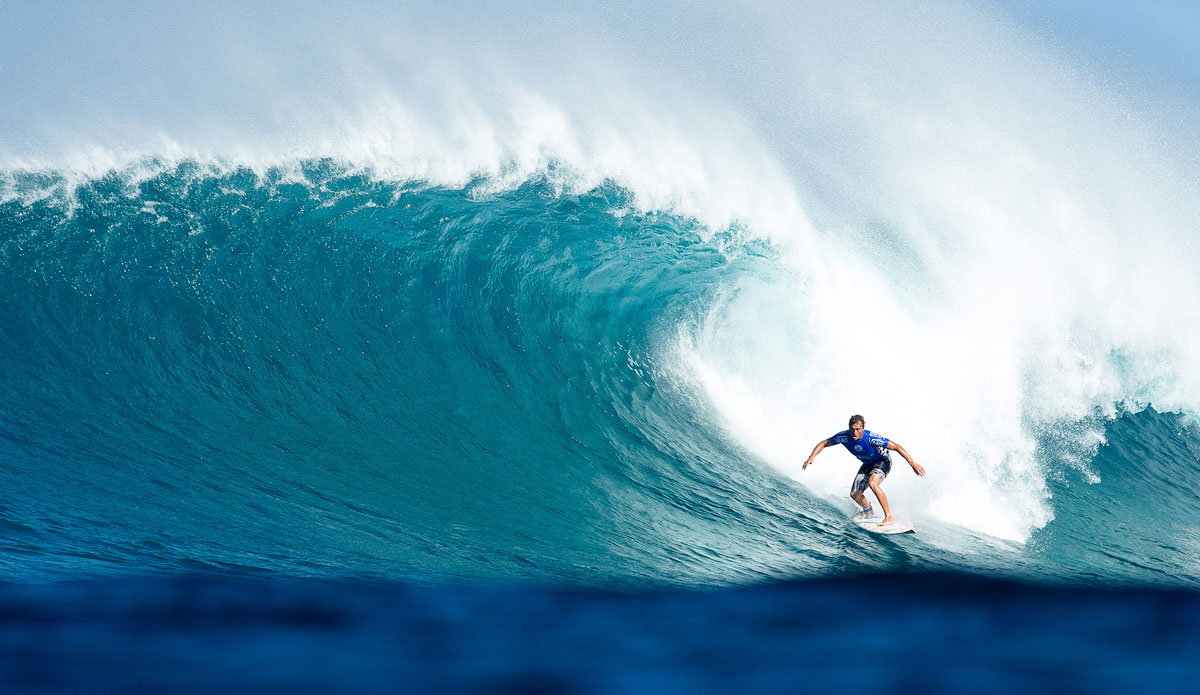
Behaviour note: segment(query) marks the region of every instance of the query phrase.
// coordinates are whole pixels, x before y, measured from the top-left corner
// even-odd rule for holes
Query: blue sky
[[[992,0],[991,4],[1034,29],[1042,29],[1050,40],[1073,52],[1077,51],[1137,73],[1158,75],[1161,79],[1200,91],[1200,3],[1195,0]]]

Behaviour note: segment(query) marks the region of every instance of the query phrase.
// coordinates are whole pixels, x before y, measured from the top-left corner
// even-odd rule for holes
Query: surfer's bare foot
[[[890,515],[883,518],[878,525],[882,526],[894,523],[894,518]]]

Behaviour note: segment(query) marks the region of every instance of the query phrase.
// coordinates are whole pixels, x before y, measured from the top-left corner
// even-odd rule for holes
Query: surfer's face
[[[863,423],[855,423],[851,425],[849,431],[853,440],[861,440],[865,428]]]

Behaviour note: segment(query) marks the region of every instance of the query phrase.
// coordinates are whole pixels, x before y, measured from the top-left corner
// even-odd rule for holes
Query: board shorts
[[[865,491],[869,485],[869,480],[872,474],[878,474],[881,482],[885,479],[890,471],[892,463],[890,454],[885,452],[884,458],[862,464],[852,484],[851,493],[856,494]]]

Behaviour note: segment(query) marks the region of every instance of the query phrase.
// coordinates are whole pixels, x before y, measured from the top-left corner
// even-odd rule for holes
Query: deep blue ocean
[[[0,113],[0,309],[0,690],[42,692],[184,691],[821,692],[866,688],[921,692],[1181,692],[1200,676],[1200,381],[1195,162],[1185,144],[1191,102],[1154,100],[986,7],[928,4],[943,20],[935,31],[915,9],[816,4],[805,10],[720,7],[656,29],[598,14],[579,25],[545,8],[541,30],[496,11],[449,30],[435,10],[418,10],[395,35],[311,8],[275,28],[244,17],[261,53],[227,54],[228,28],[182,30],[192,14],[145,18],[162,39],[126,52],[105,28],[121,17],[57,16],[67,31],[100,22],[83,46],[174,99],[165,103],[105,73],[53,98],[10,77],[6,86],[32,106]],[[871,429],[901,442],[929,474],[918,479],[899,456],[885,486],[892,508],[918,532],[883,538],[850,523],[853,458],[831,447],[801,472],[810,450],[861,411]],[[360,56],[310,30],[361,31]],[[171,41],[188,43],[211,63],[181,63]],[[717,26],[730,31],[704,48],[690,40]],[[85,72],[87,61],[67,50],[54,59]],[[77,117],[74,99],[105,106]],[[478,36],[504,37],[475,53]]]

